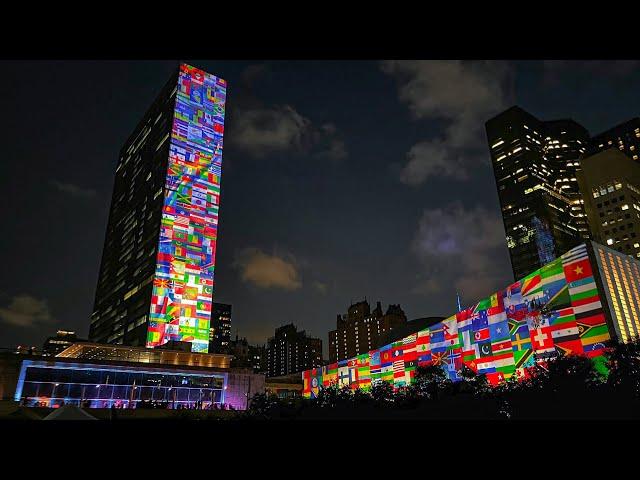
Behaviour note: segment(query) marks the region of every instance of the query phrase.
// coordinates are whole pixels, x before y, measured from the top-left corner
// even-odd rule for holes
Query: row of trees
[[[612,345],[607,352],[607,373],[601,373],[596,369],[593,361],[583,356],[561,356],[531,368],[529,377],[519,381],[514,377],[496,387],[490,386],[484,375],[478,375],[464,366],[460,374],[464,380],[451,382],[442,369],[435,366],[419,367],[411,386],[394,389],[387,381],[374,385],[369,391],[333,386],[321,389],[318,398],[313,400],[301,398],[285,399],[259,394],[252,399],[249,410],[244,414],[245,418],[258,419],[343,419],[400,418],[446,420],[475,419],[593,419],[640,418],[640,340],[630,343]]]

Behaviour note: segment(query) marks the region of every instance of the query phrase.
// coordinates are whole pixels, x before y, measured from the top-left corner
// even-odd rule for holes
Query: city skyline
[[[228,80],[228,125],[223,171],[215,301],[234,305],[233,335],[237,330],[253,343],[262,343],[279,326],[290,322],[323,340],[346,304],[367,297],[401,304],[409,319],[446,314],[455,308],[457,289],[468,305],[510,281],[511,271],[484,131],[484,121],[516,103],[540,118],[572,118],[596,134],[639,114],[632,91],[640,76],[638,63],[618,61],[616,69],[603,62],[390,62],[223,62],[184,60]],[[7,344],[38,343],[59,328],[74,330],[86,338],[119,148],[179,62],[15,62],[1,81],[13,92],[3,124],[10,159],[0,184],[14,205],[7,218],[14,227],[2,239],[9,274],[0,285],[0,314]],[[41,83],[48,85],[46,101],[27,96]],[[24,135],[24,125],[42,126],[27,144]],[[436,233],[429,227],[436,224],[447,227]]]

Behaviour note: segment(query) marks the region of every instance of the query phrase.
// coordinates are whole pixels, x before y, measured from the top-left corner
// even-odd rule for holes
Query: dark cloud
[[[250,110],[239,110],[235,112],[234,121],[230,129],[233,133],[232,141],[239,149],[256,157],[261,158],[275,152],[301,149],[307,131],[311,128],[311,122],[300,114],[291,106],[285,105],[268,108],[258,108]]]
[[[51,180],[51,184],[59,191],[70,195],[74,197],[81,198],[92,198],[97,195],[97,191],[93,189],[80,187],[71,183],[61,182],[57,180]]]
[[[13,297],[7,307],[0,308],[0,319],[6,323],[17,327],[30,328],[51,323],[53,319],[51,315],[46,301],[38,299],[26,294],[24,294]]]
[[[579,75],[588,81],[596,81],[605,77],[613,78],[618,77],[623,77],[639,70],[640,70],[640,61],[636,60],[596,60],[586,61],[564,60],[549,60],[543,62],[543,82],[549,86],[556,86],[561,83],[567,73],[571,73]]]
[[[431,140],[429,141],[424,141],[414,145],[407,154],[407,162],[400,172],[400,181],[408,185],[415,186],[423,184],[430,177],[449,177],[460,180],[464,180],[468,178],[468,173],[463,156],[443,142],[438,140]]]
[[[483,207],[465,208],[459,203],[453,203],[443,207],[424,210],[418,224],[418,228],[412,243],[412,250],[424,265],[424,270],[414,292],[428,295],[440,292],[442,288],[453,286],[462,294],[466,301],[477,300],[504,286],[509,282],[508,265],[504,264],[505,238],[502,220],[498,212],[489,211]]]
[[[468,155],[468,150],[484,149],[484,122],[493,115],[506,107],[509,101],[509,80],[512,74],[511,67],[506,62],[494,62],[476,61],[470,62],[448,60],[444,61],[384,61],[381,67],[384,72],[398,78],[398,98],[408,106],[415,119],[429,119],[443,121],[446,125],[442,134],[418,143],[407,153],[408,163],[401,172],[401,182],[418,186],[432,176],[466,179],[470,169],[474,168],[478,156]]]
[[[262,63],[260,64],[253,64],[249,65],[242,71],[241,75],[241,79],[245,86],[249,88],[253,87],[256,81],[264,77],[269,71],[269,65]]]
[[[326,294],[328,289],[328,285],[325,283],[318,281],[314,281],[313,284],[313,288],[318,292],[322,294]]]
[[[296,262],[293,256],[289,255],[280,256],[276,254],[270,255],[257,248],[248,248],[241,251],[236,257],[235,265],[240,271],[241,279],[245,282],[249,283],[261,289],[267,289],[271,288],[287,290],[296,290],[302,288],[302,283]]]
[[[280,105],[271,107],[261,107],[249,109],[236,109],[230,128],[233,145],[243,152],[257,158],[263,158],[272,154],[288,152],[298,153],[311,152],[314,156],[337,160],[346,158],[347,154],[343,141],[337,137],[335,126],[328,124],[317,128],[310,120],[299,113],[291,105]]]

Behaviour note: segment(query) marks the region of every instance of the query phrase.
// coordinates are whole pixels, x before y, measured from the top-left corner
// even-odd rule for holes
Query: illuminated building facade
[[[164,409],[195,408],[207,409],[227,405],[239,410],[247,408],[247,399],[257,393],[264,393],[264,376],[235,370],[229,368],[231,356],[223,355],[87,343],[76,343],[55,357],[46,360],[24,359],[21,364],[13,400],[27,406],[56,407],[66,403],[89,408],[139,408],[146,403],[154,402]]]
[[[89,337],[91,341],[108,343],[154,347],[173,341],[189,341],[194,352],[207,352],[209,347],[210,321],[212,308],[226,92],[226,81],[191,66],[182,64],[163,89],[123,147],[118,164]]]
[[[582,159],[582,169],[578,173],[578,178],[584,197],[584,205],[594,240],[615,250],[640,259],[640,163],[633,160],[616,148],[612,148]]]
[[[640,325],[637,315],[640,311],[640,261],[588,240],[514,283],[443,320],[407,335],[403,338],[352,358],[302,372],[303,394],[312,398],[318,395],[320,388],[333,384],[368,390],[372,384],[385,381],[398,388],[412,383],[417,366],[439,365],[451,380],[459,381],[462,367],[466,366],[478,374],[484,374],[493,386],[514,376],[519,379],[527,378],[536,362],[543,362],[562,354],[584,355],[592,359],[601,370],[607,344],[613,339],[625,341],[638,336]]]
[[[288,324],[277,328],[273,337],[268,339],[267,348],[267,376],[272,377],[293,374],[309,368],[318,367],[322,365],[322,340],[318,338],[312,338],[307,336],[305,331],[297,331],[297,328],[292,324]]]
[[[583,211],[575,172],[579,167],[579,159],[589,143],[589,134],[584,128],[572,120],[541,121],[519,107],[515,106],[486,122],[486,129],[514,278],[521,278],[556,258],[562,253],[577,245],[584,239],[590,238],[586,218]]]
[[[407,323],[406,316],[399,305],[389,305],[385,314],[383,311],[380,302],[377,302],[376,308],[372,311],[368,302],[365,300],[351,305],[348,309],[346,315],[337,315],[336,329],[329,332],[329,361],[334,362],[346,359],[370,350],[378,345],[378,340],[380,336],[395,328],[401,327]]]
[[[640,336],[640,287],[639,283],[640,275],[640,263],[626,255],[601,245],[594,244],[597,263],[605,286],[604,290],[609,307],[613,325],[617,338],[624,342],[629,341]]]
[[[638,161],[640,158],[640,118],[636,117],[612,128],[593,137],[586,153],[588,155],[592,155],[610,148],[617,148],[633,160]]]

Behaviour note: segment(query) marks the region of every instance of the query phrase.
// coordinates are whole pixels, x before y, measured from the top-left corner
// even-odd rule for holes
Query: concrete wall
[[[247,399],[251,399],[256,393],[265,393],[265,375],[249,373],[238,373],[232,372],[228,373],[226,389],[224,393],[224,403],[231,405],[237,410],[245,410],[247,405]]]
[[[21,364],[24,356],[11,353],[0,354],[0,400],[13,400],[19,376]],[[25,358],[34,358],[28,356]]]

